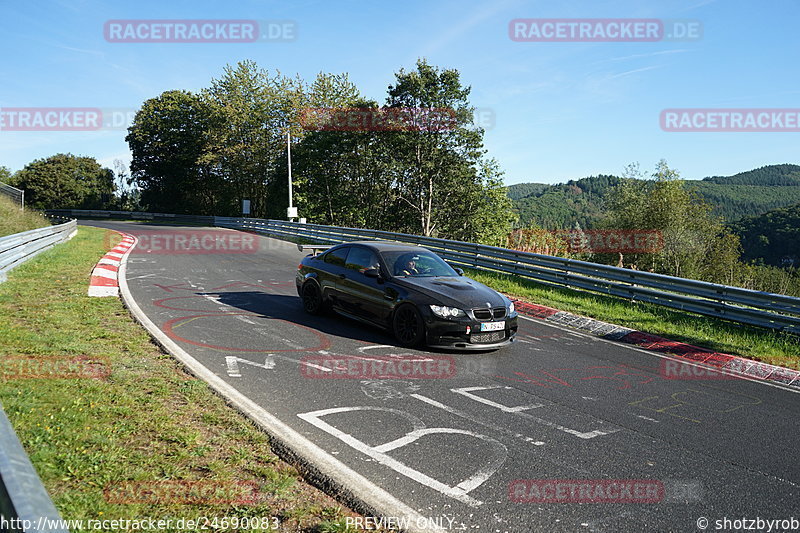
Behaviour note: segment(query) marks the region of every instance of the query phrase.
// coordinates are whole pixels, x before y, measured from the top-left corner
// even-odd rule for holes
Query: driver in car
[[[415,260],[413,255],[407,255],[402,257],[401,257],[399,262],[402,266],[399,273],[400,276],[416,276],[422,273],[420,269],[417,268],[417,263]]]
[[[409,258],[405,265],[405,268],[401,272],[402,275],[408,275],[406,276],[417,275],[421,273],[416,267],[416,263],[413,258]]]

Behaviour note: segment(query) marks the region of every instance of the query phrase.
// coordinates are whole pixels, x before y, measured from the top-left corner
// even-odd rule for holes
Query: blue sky
[[[543,2],[504,0],[481,2],[468,0],[383,2],[377,1],[171,1],[105,2],[97,0],[45,1],[4,0],[0,2],[0,43],[3,80],[0,84],[0,107],[84,107],[137,109],[143,101],[171,89],[200,90],[221,75],[225,65],[252,58],[260,67],[310,79],[319,71],[348,73],[364,95],[382,103],[398,69],[411,69],[419,56],[436,66],[459,69],[464,84],[472,86],[471,103],[482,110],[487,126],[485,146],[505,172],[506,184],[533,181],[552,183],[603,173],[619,174],[628,163],[637,161],[648,171],[663,157],[687,179],[730,174],[773,163],[800,163],[800,132],[664,132],[659,125],[659,113],[665,108],[800,108],[800,32],[800,4],[794,0],[775,0],[759,3],[741,0],[583,1]],[[514,42],[508,36],[508,21],[519,18],[627,18],[692,19],[703,23],[702,39],[671,42]],[[108,43],[103,37],[103,25],[109,19],[222,19],[293,20],[298,37],[292,42],[220,43]],[[91,156],[110,167],[115,159],[130,160],[124,129],[84,132],[32,132],[0,131],[0,164],[16,170],[35,159],[62,152]]]

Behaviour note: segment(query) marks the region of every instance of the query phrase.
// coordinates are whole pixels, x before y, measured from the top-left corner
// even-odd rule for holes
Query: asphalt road
[[[419,512],[452,530],[517,531],[701,531],[697,519],[709,519],[707,530],[715,530],[717,519],[800,519],[800,464],[798,457],[800,394],[777,386],[739,379],[665,379],[662,356],[536,320],[521,319],[518,343],[494,353],[453,353],[410,350],[397,347],[389,334],[335,315],[312,318],[303,312],[294,287],[294,272],[302,255],[292,243],[226,230],[125,223],[85,222],[143,237],[128,261],[127,280],[135,300],[153,322],[207,368],[321,448]],[[409,355],[432,362],[424,379],[385,379],[372,375],[335,379],[323,359],[346,355],[367,363],[404,360]],[[176,240],[208,235],[229,235],[207,250],[175,249]],[[558,495],[552,492],[554,480],[561,480]],[[620,504],[618,488],[627,501]]]

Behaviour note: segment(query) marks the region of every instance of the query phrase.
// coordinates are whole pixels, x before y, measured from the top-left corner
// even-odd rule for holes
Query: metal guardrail
[[[59,515],[26,454],[1,406],[0,407],[0,531],[17,532],[39,531],[58,532],[68,532],[62,526]],[[43,251],[71,238],[77,230],[77,220],[72,220],[62,224],[23,232],[0,238],[0,282],[5,281],[7,272]]]
[[[130,219],[136,216],[146,220],[170,220],[206,224],[235,229],[246,230],[286,239],[304,239],[310,242],[332,244],[356,240],[389,240],[421,245],[431,249],[455,265],[517,275],[548,285],[582,290],[714,317],[736,322],[800,334],[800,298],[724,285],[582,261],[470,243],[375,230],[318,225],[284,221],[248,218],[156,214],[104,211],[63,210],[47,212],[72,217],[85,217],[90,213],[99,218],[119,218]]]
[[[54,209],[44,212],[49,216],[56,216],[68,218],[97,219],[120,220],[154,221],[163,222],[178,222],[190,224],[196,224],[213,225],[215,217],[211,216],[156,213],[142,212],[120,211],[82,210]]]
[[[0,531],[14,533],[41,532],[68,533],[59,514],[46,491],[1,406],[0,407]]]
[[[800,334],[800,298],[771,293],[581,261],[470,243],[374,230],[325,226],[273,220],[216,217],[216,226],[248,230],[284,238],[301,239],[330,244],[363,239],[391,240],[425,246],[457,265],[517,275],[550,285],[583,290],[609,295],[747,324]]]
[[[73,220],[54,226],[45,227],[15,234],[8,236],[0,237],[0,282],[5,281],[7,272],[45,250],[72,237],[77,230],[77,220]]]

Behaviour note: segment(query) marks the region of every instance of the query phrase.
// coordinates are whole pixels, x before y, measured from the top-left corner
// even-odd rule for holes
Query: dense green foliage
[[[619,183],[622,178],[606,175],[601,175],[571,181],[564,184],[551,185],[537,184],[518,184],[508,188],[516,187],[516,192],[526,189],[522,186],[529,186],[535,192],[514,201],[514,207],[518,215],[522,226],[536,226],[551,229],[573,228],[577,225],[583,228],[595,227],[604,217],[603,200],[607,192]]]
[[[287,153],[287,137],[291,138],[292,160],[293,204],[309,222],[372,228],[496,244],[503,242],[515,219],[497,163],[484,155],[483,130],[473,124],[473,110],[468,101],[470,88],[462,86],[458,70],[441,70],[420,59],[413,71],[400,70],[388,90],[384,107],[363,97],[346,76],[320,73],[312,83],[259,69],[252,60],[225,69],[224,75],[199,94],[171,90],[145,102],[137,113],[127,138],[133,154],[132,179],[142,189],[141,202],[147,210],[239,216],[243,199],[251,200],[251,216],[284,219],[289,202]],[[306,112],[320,110],[363,112],[388,124],[401,112],[411,123],[398,123],[404,128],[340,128],[324,113],[309,122]]]
[[[537,195],[541,193],[551,185],[540,183],[520,183],[507,186],[507,194],[512,201],[515,201],[528,196]]]
[[[141,189],[141,202],[153,211],[162,212],[187,213],[208,212],[217,207],[213,191],[214,172],[200,161],[208,142],[206,131],[210,120],[208,106],[198,97],[186,91],[168,91],[156,98],[147,100],[137,114],[135,126],[131,128],[127,138],[132,154],[131,171]],[[172,153],[171,157],[162,157],[166,153]]]
[[[763,262],[770,265],[790,267],[800,267],[800,203],[789,207],[773,210],[756,217],[748,217],[731,224],[732,230],[740,237],[744,251],[743,258],[749,261],[763,260]]]
[[[698,196],[712,206],[712,214],[720,216],[727,222],[733,222],[747,216],[759,215],[771,209],[782,207],[800,202],[800,166],[787,164],[772,165],[726,177],[712,177],[701,180],[685,180],[686,187],[697,192]],[[577,224],[584,228],[596,227],[603,218],[605,210],[603,203],[608,192],[619,182],[619,178],[611,176],[599,176],[570,181],[565,184],[548,185],[537,183],[525,183],[508,186],[509,196],[512,200],[522,226],[537,226],[547,228],[571,228]],[[521,193],[532,191],[525,195]]]
[[[695,189],[702,198],[714,206],[713,213],[722,217],[727,221],[732,222],[747,216],[759,215],[769,210],[800,202],[800,182],[796,185],[758,185],[736,184],[720,184],[703,181],[687,182]]]
[[[35,209],[59,209],[63,208],[88,209],[101,209],[109,206],[114,200],[114,174],[110,169],[102,167],[94,158],[77,156],[70,154],[57,154],[47,158],[34,160],[12,176],[11,185],[25,190],[25,204]]]
[[[780,164],[778,165],[770,165],[724,177],[718,176],[704,178],[702,181],[719,184],[738,185],[752,185],[773,186],[800,185],[800,165],[788,164]]]
[[[623,260],[625,265],[675,276],[730,284],[734,282],[740,253],[738,240],[711,211],[711,207],[686,186],[676,170],[669,168],[665,160],[661,160],[650,180],[642,179],[637,166],[629,167],[626,178],[613,188],[607,197],[608,216],[605,222],[609,228],[628,230],[657,230],[662,234],[663,247],[654,253],[631,254]]]

